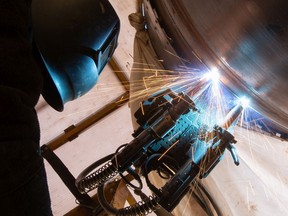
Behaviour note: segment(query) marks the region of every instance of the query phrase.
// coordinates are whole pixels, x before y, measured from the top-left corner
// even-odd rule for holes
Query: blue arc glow
[[[210,80],[214,83],[218,83],[220,78],[220,74],[218,69],[216,68],[212,68],[209,72],[204,75],[204,78],[208,80]]]
[[[249,106],[250,100],[244,96],[240,98],[239,98],[237,102],[239,104],[245,109],[246,108]]]

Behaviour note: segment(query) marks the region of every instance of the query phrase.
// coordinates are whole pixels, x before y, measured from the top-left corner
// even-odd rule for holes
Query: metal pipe
[[[129,101],[129,92],[126,92],[120,96],[110,103],[106,105],[102,108],[75,125],[71,125],[71,126],[64,130],[64,133],[55,138],[46,144],[53,151],[68,142],[71,141],[76,138],[90,127],[120,107],[125,104]]]
[[[177,1],[167,0],[144,0],[145,14],[152,43],[159,58],[164,60],[163,63],[166,69],[175,69],[183,64],[201,69],[217,67],[221,74],[221,81],[238,96],[245,95],[251,98],[251,106],[283,128],[288,132],[288,77],[287,73],[288,63],[288,2],[284,0],[222,0],[218,1],[210,0],[205,1],[197,0],[181,0]],[[174,58],[169,53],[173,53],[178,58]],[[186,60],[181,62],[180,58]],[[169,47],[166,41],[170,42]]]

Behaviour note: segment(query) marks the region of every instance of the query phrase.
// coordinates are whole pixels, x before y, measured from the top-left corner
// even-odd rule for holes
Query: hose
[[[104,183],[118,174],[117,167],[112,164],[110,160],[115,154],[113,153],[95,162],[88,167],[80,173],[75,182],[76,186],[81,193],[87,193],[92,190],[96,188],[100,185]],[[105,163],[104,165],[89,175],[88,174],[103,163]]]
[[[198,182],[198,186],[201,190],[203,193],[204,191],[204,193],[210,202],[216,212],[218,216],[223,216],[222,212],[220,208],[217,204],[215,200],[213,199],[211,195],[206,188],[202,183]]]
[[[121,209],[117,209],[110,205],[106,199],[104,192],[104,184],[102,184],[98,186],[97,196],[98,194],[98,200],[103,209],[108,212],[114,215],[119,216],[128,216],[147,215],[151,213],[151,212],[156,210],[159,205],[158,204],[158,198],[155,196],[150,196],[146,199],[142,201],[137,202],[135,205],[126,207]]]
[[[214,214],[212,208],[213,208],[217,216],[223,216],[223,214],[220,208],[217,204],[215,200],[213,199],[211,195],[201,182],[196,180],[194,183],[195,183],[196,187],[190,188],[189,192],[190,192],[197,202],[206,213],[209,216],[213,216]],[[211,206],[209,208],[209,204],[210,202]],[[206,197],[206,198],[204,197],[205,195]]]
[[[118,170],[117,165],[112,164],[111,159],[115,156],[116,156],[120,149],[126,146],[127,146],[127,144],[123,144],[117,148],[116,152],[106,156],[95,162],[89,166],[80,173],[76,179],[75,183],[77,188],[80,192],[84,194],[87,193],[96,188],[101,184],[102,184],[114,177],[118,174]],[[104,165],[95,171],[91,172],[102,164],[104,164]],[[92,173],[89,175],[87,174]]]

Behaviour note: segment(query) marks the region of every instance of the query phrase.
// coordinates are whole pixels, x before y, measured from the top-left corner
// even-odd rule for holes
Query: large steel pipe
[[[144,0],[145,16],[147,20],[149,33],[156,52],[163,61],[164,66],[169,69],[175,69],[182,64],[206,68],[217,67],[222,75],[221,81],[237,95],[245,95],[251,98],[252,107],[288,131],[288,12],[288,2],[284,0],[204,0]],[[172,59],[177,55],[181,57]]]

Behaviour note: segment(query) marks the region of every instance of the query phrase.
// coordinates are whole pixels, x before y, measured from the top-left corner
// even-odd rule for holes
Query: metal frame
[[[50,141],[48,143],[41,146],[41,155],[45,158],[67,187],[74,196],[81,204],[67,213],[66,216],[71,216],[75,215],[80,216],[91,215],[92,210],[97,210],[97,205],[101,209],[97,201],[97,197],[95,196],[91,197],[87,194],[83,195],[77,189],[75,185],[75,177],[71,174],[69,170],[53,151],[67,143],[75,139],[82,133],[88,129],[93,125],[125,104],[129,101],[129,96],[130,94],[129,89],[130,84],[129,80],[125,71],[120,69],[120,66],[114,58],[111,58],[109,64],[115,74],[120,82],[126,90],[123,94],[118,97],[75,125],[74,124],[65,129],[63,133]],[[113,198],[120,186],[123,187],[119,182],[113,184],[109,184],[109,192],[114,191],[114,193],[107,193],[107,197]],[[133,201],[133,196],[130,194],[128,194],[128,198]],[[84,208],[81,206],[86,206]]]
[[[74,124],[65,129],[64,128],[64,133],[53,139],[46,144],[45,145],[50,148],[49,149],[53,151],[55,150],[66,143],[71,141],[78,137],[78,136],[90,127],[106,116],[113,112],[129,101],[129,88],[130,82],[125,71],[121,70],[119,66],[114,58],[111,58],[109,64],[117,77],[125,89],[127,91],[91,115],[81,121],[75,125]]]

